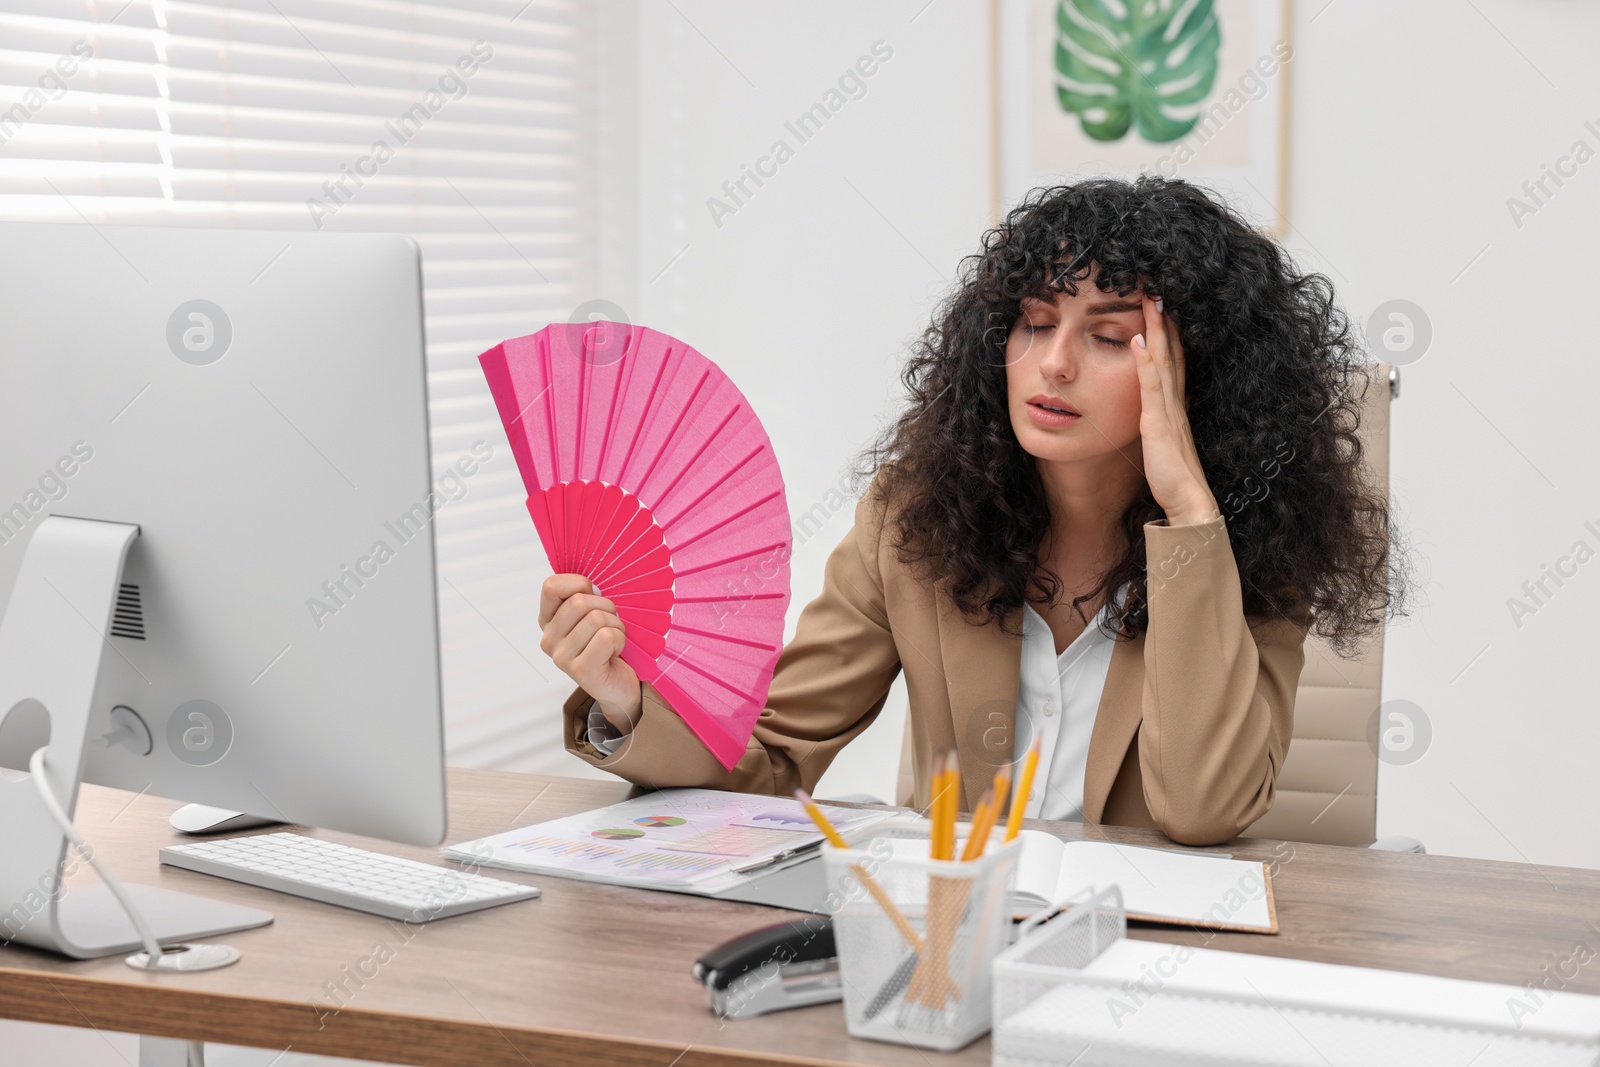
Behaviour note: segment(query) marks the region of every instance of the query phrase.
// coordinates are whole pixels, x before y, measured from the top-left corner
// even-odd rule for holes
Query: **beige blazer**
[[[827,559],[823,590],[805,609],[776,666],[767,702],[743,757],[731,772],[724,769],[650,684],[644,685],[642,716],[621,746],[607,758],[585,740],[590,697],[580,688],[564,703],[565,746],[588,763],[646,787],[700,786],[774,794],[813,788],[836,754],[875,720],[898,673],[906,672],[915,785],[907,804],[926,807],[935,753],[955,749],[963,776],[962,810],[971,810],[1000,767],[1012,763],[1022,638],[1006,635],[997,624],[975,625],[957,613],[940,584],[924,581],[900,563],[870,492],[857,506],[854,525]],[[1164,521],[1145,525],[1151,624],[1144,635],[1115,645],[1090,743],[1083,798],[1084,821],[1159,828],[1175,841],[1202,846],[1231,839],[1269,810],[1288,747],[1308,619],[1247,619],[1243,613],[1239,577],[1221,517],[1206,524],[1170,528]],[[1010,621],[1020,633],[1020,607]]]

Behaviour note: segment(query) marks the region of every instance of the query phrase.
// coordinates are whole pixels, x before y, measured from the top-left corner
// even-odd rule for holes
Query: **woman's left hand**
[[[1215,519],[1220,513],[1202,469],[1187,416],[1184,356],[1175,326],[1156,300],[1143,296],[1146,332],[1133,340],[1133,349],[1141,390],[1140,426],[1146,479],[1158,505],[1166,512],[1169,526],[1203,523]]]

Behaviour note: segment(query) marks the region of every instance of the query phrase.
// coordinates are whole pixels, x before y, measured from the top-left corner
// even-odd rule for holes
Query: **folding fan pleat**
[[[620,656],[654,686],[726,767],[738,762],[763,706],[779,652],[789,597],[789,556],[792,540],[782,478],[767,435],[743,395],[715,364],[685,344],[653,330],[616,323],[553,324],[533,335],[506,341],[479,357],[529,495],[528,510],[554,570],[586,574],[616,605],[629,637]]]

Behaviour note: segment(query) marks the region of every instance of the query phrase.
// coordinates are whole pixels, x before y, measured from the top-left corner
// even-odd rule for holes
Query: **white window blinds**
[[[556,720],[566,681],[538,649],[538,590],[547,569],[522,502],[525,495],[475,359],[480,350],[566,315],[592,289],[591,152],[593,19],[582,3],[469,0],[429,5],[378,0],[242,0],[238,3],[0,1],[0,216],[12,219],[401,232],[415,236],[423,251],[432,448],[438,478],[483,441],[494,456],[436,516],[447,741],[451,763],[540,771],[576,765],[562,754]]]

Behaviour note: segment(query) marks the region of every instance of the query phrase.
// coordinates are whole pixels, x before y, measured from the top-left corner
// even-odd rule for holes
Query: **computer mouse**
[[[281,820],[220,808],[197,804],[189,804],[177,809],[169,819],[171,826],[182,833],[196,835],[238,830],[281,823]]]

